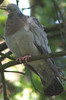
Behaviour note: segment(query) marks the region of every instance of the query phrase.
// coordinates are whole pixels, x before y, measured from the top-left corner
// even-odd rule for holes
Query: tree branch
[[[1,77],[3,86],[3,94],[4,100],[7,100],[7,94],[6,87],[5,78],[3,70],[1,73]]]
[[[13,53],[9,51],[10,52],[5,53],[7,54],[0,53],[0,55],[3,57],[0,57],[0,61],[1,61],[6,58],[8,58],[12,60],[16,60],[14,59],[16,58],[12,57],[9,56]]]
[[[56,24],[50,27],[44,27],[44,29],[47,33],[48,32],[60,31],[60,25],[61,25],[63,29],[63,23],[59,23],[61,24]]]
[[[26,73],[17,71],[12,71],[4,70],[4,72],[8,72],[15,73],[26,75],[24,74]]]
[[[60,52],[54,53],[46,54],[35,56],[32,57],[28,59],[28,62],[39,60],[44,59],[51,58],[55,57],[64,56],[66,55],[66,51],[62,51],[64,52]],[[20,64],[20,62],[18,61],[11,61],[3,65],[0,65],[0,71],[1,71],[7,68],[15,65]],[[22,63],[25,63],[25,61],[22,61]]]
[[[6,43],[4,42],[0,44],[0,52],[6,49],[7,47]]]

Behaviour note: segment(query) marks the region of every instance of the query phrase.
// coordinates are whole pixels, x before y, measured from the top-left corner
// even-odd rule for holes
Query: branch
[[[12,60],[14,60],[14,58],[9,56],[13,53],[10,51],[9,50],[6,54],[0,53],[0,55],[3,57],[0,57],[0,61],[3,61],[6,57]]]
[[[3,57],[0,57],[0,61],[1,61],[6,58],[8,58],[12,60],[16,60],[14,59],[16,58],[12,57],[9,56],[13,53],[9,51],[10,52],[5,53],[7,54],[0,53],[0,55]]]
[[[18,7],[19,1],[19,0],[16,0],[17,5]]]
[[[45,3],[44,3],[39,0],[39,1],[35,3],[34,1],[34,4],[33,4],[30,6],[26,8],[22,8],[22,10],[30,9],[34,8],[38,6],[43,7],[45,6]]]
[[[59,11],[60,16],[63,22],[64,22],[63,14],[62,13],[56,1],[57,0],[52,0],[52,1],[54,5],[57,10],[58,11]]]
[[[34,4],[36,5],[33,5],[27,8],[22,8],[22,10],[30,9],[36,7],[38,5]]]
[[[3,94],[4,100],[7,100],[7,94],[6,87],[5,78],[3,70],[1,73],[1,77],[3,86]]]
[[[7,47],[6,43],[4,42],[0,44],[0,52],[6,49]]]
[[[17,71],[12,71],[4,70],[4,72],[8,72],[15,73],[26,75],[24,74],[26,73]]]
[[[8,100],[6,88],[5,78],[3,69],[0,73],[2,82],[3,88],[3,94],[4,100]],[[0,61],[0,65],[3,65],[1,63]]]
[[[63,29],[63,23],[59,23],[61,24],[56,24],[50,27],[44,27],[44,29],[47,33],[48,32],[60,31],[60,25]]]
[[[64,25],[65,21],[64,23],[64,18],[62,13],[56,1],[57,0],[52,0],[53,3],[55,8],[56,13],[58,20],[59,24],[60,24],[59,29],[60,27],[60,33],[63,44],[65,44],[64,40],[63,37],[64,39],[63,34],[65,32],[62,31],[62,27],[60,23],[62,22],[61,21],[62,19],[63,25],[63,29],[65,26]],[[59,14],[58,15],[58,13],[59,13]],[[60,15],[60,16],[59,17],[59,15]]]
[[[28,62],[39,60],[44,59],[51,58],[55,57],[64,56],[66,55],[66,51],[61,52],[53,53],[46,54],[35,56],[32,57],[28,59]],[[15,65],[20,64],[20,62],[18,61],[11,61],[3,65],[0,65],[0,71],[1,71],[7,68]],[[25,63],[25,61],[22,61],[22,63]]]

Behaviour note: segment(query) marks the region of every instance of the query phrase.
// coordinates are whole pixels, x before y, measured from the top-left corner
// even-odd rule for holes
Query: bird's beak
[[[5,6],[0,6],[0,9],[5,10],[7,11],[7,7]]]

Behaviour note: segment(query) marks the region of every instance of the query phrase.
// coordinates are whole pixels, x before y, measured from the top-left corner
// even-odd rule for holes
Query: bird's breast
[[[24,28],[19,31],[10,36],[7,37],[5,34],[5,39],[8,46],[12,52],[18,56],[22,56],[30,54],[32,55],[36,55],[37,54],[38,56],[39,52],[35,46],[34,43],[33,39],[34,41],[33,37],[33,33],[32,35],[31,31],[26,31]],[[26,27],[25,26],[25,28],[26,28]]]

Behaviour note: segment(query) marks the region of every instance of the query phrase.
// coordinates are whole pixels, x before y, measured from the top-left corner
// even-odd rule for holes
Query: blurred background
[[[66,51],[66,0],[0,0],[0,6],[5,6],[9,4],[10,3],[18,4],[18,5],[21,10],[23,14],[31,16],[35,16],[44,27],[45,32],[46,31],[49,43],[50,49],[51,47],[52,52]],[[32,72],[26,67],[22,64],[18,65],[14,65],[13,67],[7,68],[7,71],[19,71],[25,73],[25,75],[21,73],[22,74],[7,72],[5,72],[6,83],[7,87],[7,94],[10,99],[8,100],[66,100],[66,92],[65,92],[58,96],[51,98],[47,98],[43,93],[42,85],[40,80],[39,77]],[[14,54],[12,54],[5,44],[5,40],[3,38],[5,25],[8,13],[2,10],[0,10],[0,59],[1,57],[0,61],[1,65],[7,64],[9,62],[13,60],[13,58],[15,58]],[[58,69],[63,77],[66,77],[66,56],[61,56],[63,57],[57,57],[53,58],[54,61],[57,66]],[[3,100],[2,89],[1,76],[0,79],[0,100]],[[63,85],[65,90],[66,90],[66,79],[61,81]]]

